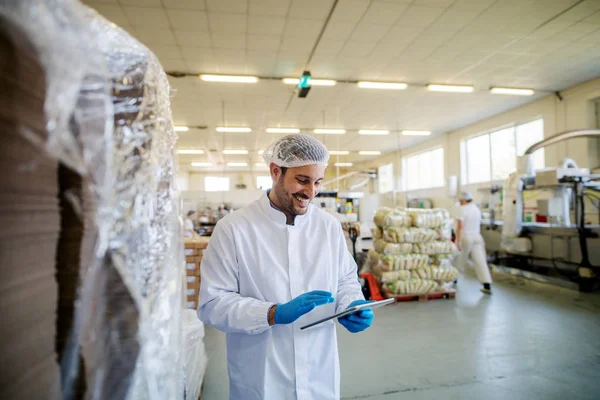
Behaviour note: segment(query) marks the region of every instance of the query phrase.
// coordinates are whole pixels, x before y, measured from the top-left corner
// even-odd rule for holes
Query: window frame
[[[518,160],[517,140],[517,127],[523,125],[529,124],[538,120],[542,120],[542,135],[544,134],[543,130],[544,124],[544,118],[539,116],[526,120],[498,126],[473,135],[471,135],[462,139],[460,145],[460,155],[461,185],[474,185],[495,182],[500,182],[505,179],[492,179],[493,175],[492,144],[491,135],[496,132],[511,128],[513,131],[514,149],[516,160]],[[478,182],[470,182],[468,178],[469,174],[469,171],[467,159],[467,141],[486,135],[490,136],[488,141],[489,145],[488,151],[489,157],[489,172],[490,180]],[[544,157],[544,168],[545,166],[545,155]]]
[[[446,179],[445,150],[443,145],[439,145],[424,150],[412,153],[402,157],[401,161],[402,177],[402,192],[408,192],[444,188],[446,185]],[[408,182],[408,176],[407,169],[408,159],[411,158],[418,157],[426,153],[432,153],[441,149],[442,161],[442,179],[439,185],[433,184],[430,186],[415,188],[409,188]],[[429,177],[433,179],[433,175]]]
[[[207,176],[204,176],[204,191],[209,192],[229,192],[231,189],[231,181],[230,177],[224,176],[218,176],[211,175]],[[214,178],[222,180],[227,180],[227,189],[225,190],[220,190],[208,189],[207,184],[207,178]]]
[[[394,162],[390,162],[379,166],[377,170],[378,176],[378,183],[377,188],[379,193],[382,194],[394,192],[395,188],[394,181]],[[383,192],[381,189],[381,176],[380,171],[383,167],[388,168],[388,166],[391,171],[390,181],[391,185],[391,189],[387,191]]]

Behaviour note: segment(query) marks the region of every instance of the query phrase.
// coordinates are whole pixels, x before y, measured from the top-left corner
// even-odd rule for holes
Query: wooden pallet
[[[396,302],[417,301],[422,302],[426,302],[430,300],[441,299],[455,299],[456,295],[456,291],[452,290],[451,291],[430,293],[426,294],[405,294],[399,295],[386,293],[386,298],[395,298]]]

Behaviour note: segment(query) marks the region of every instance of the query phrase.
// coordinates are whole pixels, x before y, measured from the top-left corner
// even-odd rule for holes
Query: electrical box
[[[535,186],[540,186],[557,185],[559,182],[559,180],[565,177],[577,177],[588,176],[590,173],[589,169],[585,168],[549,168],[544,170],[538,171],[536,172],[535,181]]]

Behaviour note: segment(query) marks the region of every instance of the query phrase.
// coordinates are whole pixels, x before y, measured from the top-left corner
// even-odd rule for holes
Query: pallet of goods
[[[195,309],[198,307],[198,301],[200,285],[200,268],[204,251],[208,246],[209,237],[201,237],[197,239],[190,239],[186,238],[184,244],[184,252],[186,264],[186,308]]]
[[[452,282],[457,278],[458,272],[451,264],[451,255],[457,249],[450,239],[451,233],[450,226],[451,220],[449,211],[442,209],[380,208],[375,214],[374,221],[376,226],[373,230],[374,249],[369,252],[368,260],[375,277],[381,286],[382,292],[387,298],[395,298],[399,301],[416,300],[425,301],[436,298],[455,298],[455,291],[451,287]]]

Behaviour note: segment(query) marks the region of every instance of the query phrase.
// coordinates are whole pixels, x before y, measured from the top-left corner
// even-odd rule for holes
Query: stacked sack
[[[456,249],[450,238],[451,233],[450,226],[451,220],[449,212],[443,209],[393,209],[385,207],[378,209],[374,217],[374,221],[377,227],[373,229],[374,249],[369,252],[369,262],[376,277],[381,283],[383,291],[388,297],[404,294],[422,294],[445,290],[445,286],[456,279],[458,272],[450,263],[450,256]]]

